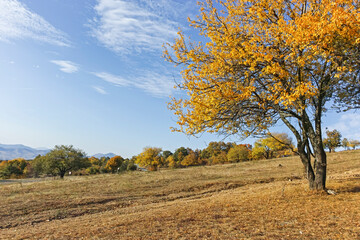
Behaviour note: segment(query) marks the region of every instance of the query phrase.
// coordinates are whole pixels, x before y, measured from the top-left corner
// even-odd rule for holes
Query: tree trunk
[[[327,163],[326,154],[323,148],[321,146],[320,149],[317,150],[316,156],[315,173],[316,171],[314,185],[313,184],[313,189],[320,190],[325,190],[326,188],[326,179]]]
[[[308,135],[311,144],[314,151],[315,158],[314,163],[314,168],[315,176],[314,180],[309,179],[310,189],[319,190],[326,190],[326,174],[327,166],[326,153],[324,149],[322,138],[321,124],[321,120],[323,101],[324,97],[322,92],[317,100],[317,105],[315,113],[315,130],[313,127],[309,118],[307,114],[304,114],[304,119],[303,119],[306,131]]]
[[[308,180],[310,189],[313,189],[314,182],[315,180],[315,176],[313,168],[311,164],[311,159],[310,155],[305,152],[304,149],[299,149],[299,152],[300,158],[303,164],[304,168],[304,174],[306,179]]]
[[[63,179],[66,172],[64,171],[62,171],[58,174],[60,174],[60,178]]]

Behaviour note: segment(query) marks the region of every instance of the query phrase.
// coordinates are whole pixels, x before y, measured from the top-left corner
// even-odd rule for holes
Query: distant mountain
[[[98,153],[92,156],[95,157],[99,159],[102,157],[107,157],[111,158],[117,155],[113,153],[101,154],[103,153]]]
[[[0,144],[0,160],[10,160],[16,158],[33,159],[38,155],[44,155],[50,151],[49,149],[40,149],[42,150],[32,148],[30,147],[19,144],[10,145],[4,144]]]

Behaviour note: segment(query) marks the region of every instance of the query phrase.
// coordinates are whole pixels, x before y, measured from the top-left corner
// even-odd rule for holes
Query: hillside
[[[33,148],[20,144],[0,144],[0,160],[11,160],[17,158],[23,158],[28,160],[33,159],[38,155],[44,155],[50,151],[50,149],[39,149]],[[93,155],[94,157],[99,158],[103,157],[107,157],[111,158],[117,155],[113,153],[101,154],[103,153],[98,153]]]
[[[51,150],[44,149],[38,150],[40,149],[35,149],[30,147],[19,144],[7,145],[9,144],[0,144],[0,160],[9,160],[17,158],[32,159],[36,157],[38,155],[44,155],[48,152]]]
[[[328,188],[335,190],[339,194],[333,195],[309,191],[306,180],[302,179],[302,168],[300,160],[296,157],[231,164],[149,172],[136,172],[117,175],[103,175],[80,177],[69,177],[64,180],[45,180],[40,182],[0,185],[0,201],[2,205],[0,212],[0,239],[71,239],[76,238],[99,239],[360,239],[360,184],[360,150],[329,154]]]

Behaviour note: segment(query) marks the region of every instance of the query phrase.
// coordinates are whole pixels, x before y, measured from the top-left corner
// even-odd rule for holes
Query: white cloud
[[[131,82],[121,77],[117,76],[104,72],[101,72],[97,73],[92,73],[96,76],[102,79],[103,80],[118,86],[128,86],[132,85]]]
[[[59,66],[61,71],[62,71],[66,73],[73,73],[78,71],[78,66],[74,63],[70,61],[60,60],[51,60],[53,61],[49,61]]]
[[[108,73],[104,72],[98,73],[92,73],[103,80],[113,84],[120,87],[134,87],[142,90],[156,97],[167,97],[172,94],[173,90],[174,83],[171,81],[170,77],[156,73],[150,72],[144,74],[138,77],[131,77],[125,78]]]
[[[104,88],[97,86],[92,86],[93,89],[99,93],[104,95],[108,94],[104,89]]]
[[[106,47],[119,54],[126,54],[134,52],[161,50],[164,43],[173,40],[176,36],[178,24],[168,18],[163,10],[156,11],[158,4],[148,0],[98,0],[97,4],[94,8],[97,16],[91,23],[92,32],[90,34]]]
[[[14,39],[24,39],[28,38],[60,46],[69,46],[70,44],[69,40],[67,39],[66,34],[57,29],[40,16],[34,13],[27,9],[25,5],[16,0],[0,0],[0,40],[4,41],[9,42]]]
[[[340,132],[344,138],[353,139],[360,139],[360,131],[359,133],[360,125],[360,114],[358,113],[345,113],[341,115],[339,122],[328,127],[330,131],[331,130],[335,129],[339,131],[341,131]]]

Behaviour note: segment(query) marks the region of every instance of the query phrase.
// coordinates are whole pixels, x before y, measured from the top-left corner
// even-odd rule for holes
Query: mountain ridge
[[[21,144],[0,144],[0,160],[11,160],[17,158],[23,158],[27,160],[32,159],[33,159],[38,155],[44,155],[50,151],[50,149],[43,149],[41,150],[37,149]]]
[[[91,156],[98,158],[99,159],[102,157],[107,157],[111,158],[117,155],[113,153],[108,153],[104,154],[100,153],[98,153]]]
[[[42,148],[34,148],[20,144],[1,144],[0,142],[0,160],[11,160],[17,158],[23,158],[27,160],[34,159],[36,156],[41,155],[46,155],[52,149]],[[109,157],[110,158],[116,156],[116,154],[109,152],[111,153],[102,154],[104,153],[98,153],[91,156],[93,156],[97,158],[105,157]]]

